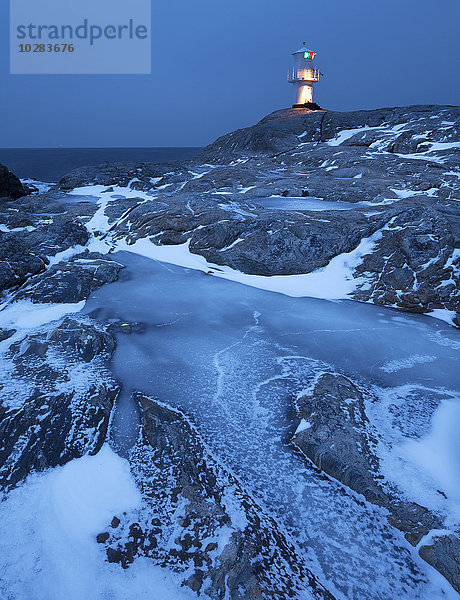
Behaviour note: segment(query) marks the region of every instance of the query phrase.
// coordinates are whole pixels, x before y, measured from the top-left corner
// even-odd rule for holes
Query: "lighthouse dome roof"
[[[306,52],[310,53],[314,52],[312,50],[308,49],[306,45],[304,44],[303,46],[296,51],[291,54],[297,54]]]

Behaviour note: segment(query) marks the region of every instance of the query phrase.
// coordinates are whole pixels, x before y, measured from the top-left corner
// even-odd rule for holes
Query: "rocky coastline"
[[[0,385],[0,485],[4,499],[32,473],[43,472],[88,454],[97,455],[106,440],[112,412],[122,387],[109,370],[118,333],[143,334],[143,324],[104,323],[78,313],[93,291],[120,278],[124,267],[111,255],[119,249],[181,247],[210,275],[241,273],[266,279],[298,277],[315,298],[352,300],[439,318],[453,330],[460,327],[460,107],[413,106],[344,113],[290,109],[273,112],[257,124],[219,138],[192,161],[164,164],[110,164],[74,170],[44,193],[27,186],[0,164],[0,349],[3,368]],[[334,598],[286,533],[228,469],[209,453],[197,427],[183,413],[139,390],[133,397],[143,416],[138,442],[129,455],[130,470],[145,503],[141,510],[115,515],[96,539],[108,562],[127,568],[140,556],[179,573],[184,586],[208,598],[291,598],[295,597]],[[312,386],[292,400],[293,427],[303,423],[287,443],[292,451],[369,502],[387,510],[389,524],[403,532],[408,543],[460,593],[460,531],[443,532],[443,516],[399,495],[379,470],[379,434],[372,420],[373,393],[342,373],[321,372]],[[51,307],[51,316],[29,321],[24,317],[35,305]],[[325,292],[324,279],[333,283]]]

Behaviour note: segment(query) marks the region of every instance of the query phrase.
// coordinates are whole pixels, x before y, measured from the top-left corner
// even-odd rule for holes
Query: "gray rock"
[[[46,264],[43,258],[32,253],[27,245],[15,236],[6,235],[0,232],[0,292],[23,284],[31,275],[35,275],[45,270]]]
[[[17,332],[16,331],[15,329],[6,329],[0,328],[0,342],[1,342],[8,339],[13,335]]]
[[[197,158],[203,162],[227,162],[232,158],[242,156],[249,157],[261,155],[276,155],[290,150],[298,146],[300,135],[303,142],[319,142],[322,138],[322,125],[326,112],[320,111],[315,111],[288,109],[275,112],[263,119],[255,126],[237,130],[221,137],[204,149]]]
[[[419,550],[419,555],[437,570],[450,582],[456,591],[460,593],[460,531],[448,535],[434,536],[430,544],[422,546]]]
[[[383,502],[384,496],[372,475],[375,470],[368,442],[364,433],[367,419],[364,408],[363,397],[359,389],[349,380],[341,375],[323,374],[318,380],[311,395],[302,397],[297,400],[297,406],[299,417],[305,420],[310,426],[295,435],[293,441],[315,465],[336,479],[363,495],[369,500]]]
[[[59,325],[12,343],[4,359],[4,368],[0,378],[0,437],[2,444],[0,451],[0,489],[9,490],[32,472],[58,466],[87,453],[96,454],[104,442],[113,403],[119,391],[118,386],[105,367],[106,360],[110,357],[115,345],[114,339],[100,327],[88,322],[82,322],[72,318],[67,318]]]
[[[36,229],[29,233],[21,235],[22,237],[31,250],[46,256],[53,256],[73,246],[83,246],[89,241],[89,234],[83,223],[79,220],[72,219],[70,215],[64,214],[55,216],[52,223]]]
[[[139,165],[132,163],[106,163],[102,165],[80,168],[72,171],[61,179],[58,184],[59,189],[66,191],[79,187],[92,184],[99,185],[105,185],[109,187],[115,185],[125,187],[134,179],[139,180],[132,184],[132,188],[142,190],[148,191],[155,187],[160,187],[167,182],[163,177],[172,173],[182,181],[185,177],[187,172],[187,160],[182,163],[146,163]],[[152,185],[152,179],[159,179],[156,183]]]
[[[364,257],[362,264],[357,267],[356,275],[366,274],[366,284],[355,292],[354,297],[360,300],[386,305],[395,305],[412,312],[425,312],[437,308],[448,308],[455,311],[460,310],[460,292],[458,284],[460,257],[454,258],[460,244],[460,220],[434,206],[430,201],[426,199],[424,207],[408,208],[397,213],[388,229],[384,231],[373,252]]]
[[[46,303],[58,302],[63,303],[75,303],[88,298],[91,292],[107,283],[111,283],[117,280],[119,272],[124,266],[98,253],[90,253],[86,252],[75,256],[69,260],[54,265],[41,274],[30,279],[15,295],[15,299],[28,299],[33,302]]]
[[[307,220],[303,214],[268,210],[248,206],[241,202],[235,212],[226,210],[225,206],[217,206],[212,202],[195,199],[193,205],[194,214],[183,209],[183,204],[176,200],[168,200],[167,209],[148,202],[132,210],[129,216],[129,228],[120,224],[115,231],[115,236],[127,239],[129,244],[146,237],[154,238],[157,244],[180,244],[190,239],[191,252],[202,255],[210,262],[219,265],[227,265],[251,274],[272,275],[305,273],[324,266],[338,253],[350,251],[359,244],[361,238],[370,235],[384,223],[377,219],[371,225],[363,215],[350,213],[337,217],[336,213],[310,213]],[[233,245],[238,239],[243,240]]]
[[[298,147],[300,135],[302,142],[315,142],[331,140],[343,129],[374,128],[387,124],[394,126],[401,125],[413,119],[418,119],[416,134],[421,132],[424,125],[423,121],[442,111],[449,119],[453,116],[458,120],[458,107],[419,105],[415,106],[387,108],[349,112],[317,111],[309,111],[294,109],[279,110],[267,116],[254,126],[232,132],[223,136],[204,149],[198,158],[205,162],[214,162],[221,163],[231,158],[243,156],[274,155]],[[436,125],[432,121],[430,129],[436,138]],[[361,145],[368,145],[360,133]],[[396,130],[395,140],[401,134]],[[418,144],[424,141],[420,138]],[[369,146],[372,141],[369,137]]]
[[[0,198],[15,199],[19,198],[22,196],[26,195],[26,191],[22,185],[20,179],[10,172],[6,166],[0,164]]]
[[[73,246],[85,246],[90,236],[85,226],[77,219],[73,219],[71,215],[57,214],[51,219],[42,220],[38,226],[34,226],[27,230],[0,232],[0,294],[12,288],[17,288],[22,285],[31,277],[44,271],[49,263],[49,258]],[[29,215],[25,225],[24,220],[20,220],[21,228],[38,220],[38,215]],[[18,213],[16,217],[16,222],[11,222],[8,212],[6,220],[9,228],[18,226]],[[22,204],[22,198],[17,202]]]
[[[305,420],[304,426],[293,438],[293,443],[319,468],[326,473],[362,495],[369,501],[388,510],[388,520],[390,524],[404,532],[406,539],[415,547],[428,532],[442,528],[442,519],[421,505],[404,499],[394,490],[390,494],[388,485],[383,485],[383,478],[379,470],[379,459],[374,449],[376,440],[373,436],[365,410],[364,392],[356,385],[344,376],[325,372],[317,380],[310,394],[303,395],[297,399],[296,404],[299,418]],[[459,540],[457,536],[453,536],[435,538],[433,544],[420,548],[420,555],[442,573],[457,590],[460,584],[458,557]]]
[[[65,318],[61,325],[52,331],[48,336],[48,342],[62,348],[65,352],[69,351],[80,359],[87,363],[93,360],[96,356],[101,355],[110,356],[115,349],[115,340],[111,334],[106,331],[83,324],[70,318]]]
[[[145,323],[139,322],[130,322],[114,321],[109,323],[106,330],[113,334],[121,333],[124,334],[130,334],[134,333],[139,334],[146,332],[146,327]]]

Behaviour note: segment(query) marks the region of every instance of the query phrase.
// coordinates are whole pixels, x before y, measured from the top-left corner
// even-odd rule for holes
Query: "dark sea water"
[[[108,162],[167,162],[179,160],[185,160],[193,157],[202,149],[197,147],[159,147],[157,148],[80,148],[30,149],[0,149],[0,163],[6,166],[20,178],[31,178],[46,182],[57,182],[63,175],[76,168],[93,165],[99,165]]]

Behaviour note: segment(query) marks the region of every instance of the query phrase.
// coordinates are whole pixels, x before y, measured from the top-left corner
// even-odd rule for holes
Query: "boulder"
[[[14,200],[23,196],[27,193],[18,177],[9,171],[7,167],[1,164],[0,165],[0,198],[10,199]]]
[[[422,545],[419,549],[419,555],[443,575],[452,585],[456,591],[460,593],[460,531],[446,535],[433,536],[431,542],[426,545]]]
[[[94,454],[98,452],[105,440],[113,403],[119,392],[119,387],[107,370],[105,364],[116,346],[112,336],[89,320],[84,322],[73,318],[66,318],[58,325],[24,337],[12,343],[4,358],[0,382],[2,397],[0,404],[0,438],[4,441],[0,450],[0,489],[11,489],[31,473],[64,464],[87,453]]]
[[[29,280],[15,296],[15,299],[28,299],[33,302],[44,303],[58,302],[63,303],[75,303],[88,298],[91,292],[107,283],[111,283],[117,280],[119,272],[123,266],[101,254],[86,252],[75,256],[68,260],[55,264],[44,272]]]

